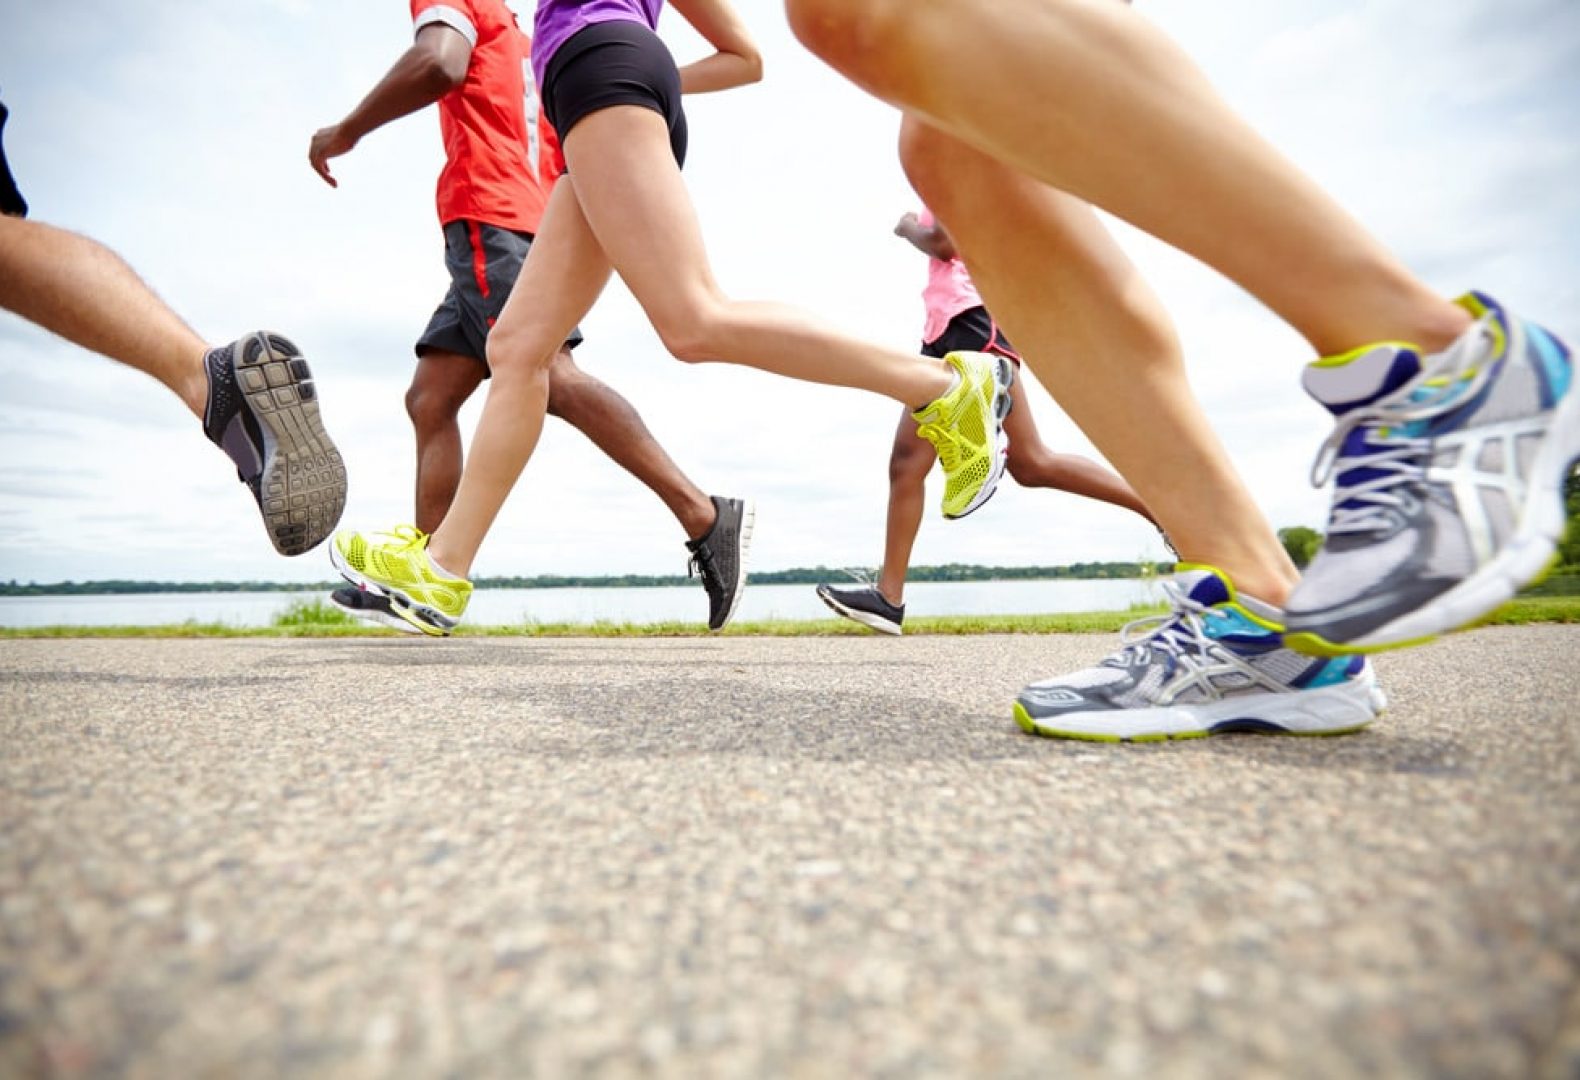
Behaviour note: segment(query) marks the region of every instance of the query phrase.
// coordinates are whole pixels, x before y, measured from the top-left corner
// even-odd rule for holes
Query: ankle
[[[433,571],[441,577],[460,580],[470,580],[470,559],[463,559],[458,552],[448,552],[437,548],[431,541],[427,549],[428,558]]]
[[[170,387],[201,422],[206,421],[210,387],[210,381],[207,362],[208,351],[204,350],[198,353],[196,365],[187,365],[182,370],[184,374]]]
[[[684,506],[675,510],[676,515],[689,541],[696,543],[710,534],[718,518],[718,510],[711,498],[700,494],[694,498],[688,499]]]

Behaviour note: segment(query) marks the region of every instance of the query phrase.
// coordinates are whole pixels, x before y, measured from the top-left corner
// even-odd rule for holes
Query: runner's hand
[[[331,174],[328,163],[329,159],[345,154],[355,147],[356,140],[345,135],[339,125],[332,125],[321,129],[312,136],[308,156],[311,167],[332,187],[338,187],[338,182]]]

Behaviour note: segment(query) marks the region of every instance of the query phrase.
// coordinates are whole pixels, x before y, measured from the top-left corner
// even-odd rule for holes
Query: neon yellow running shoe
[[[912,414],[918,425],[918,433],[935,447],[946,478],[942,509],[945,518],[963,518],[984,504],[993,494],[1004,469],[1007,447],[1001,426],[1011,407],[1009,392],[1014,376],[1013,363],[1006,358],[977,352],[951,352],[944,360],[960,374],[956,386],[947,394]]]
[[[460,623],[473,589],[469,580],[440,576],[427,553],[428,536],[411,525],[399,526],[389,533],[368,535],[344,530],[335,534],[330,553],[333,566],[349,581],[389,599],[391,611],[427,635],[446,636]]]

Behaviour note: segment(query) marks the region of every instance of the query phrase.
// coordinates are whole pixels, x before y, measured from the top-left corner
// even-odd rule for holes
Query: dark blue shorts
[[[444,225],[446,264],[452,283],[414,348],[419,357],[432,349],[471,357],[486,365],[486,340],[490,330],[501,313],[530,248],[533,236],[484,223],[461,220]],[[566,341],[572,349],[584,340],[578,327]]]

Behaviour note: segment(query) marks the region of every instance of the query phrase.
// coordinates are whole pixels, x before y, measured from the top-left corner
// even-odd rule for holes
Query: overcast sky
[[[4,142],[35,218],[86,232],[115,248],[203,335],[218,344],[260,326],[290,334],[313,362],[327,424],[345,454],[352,484],[343,526],[384,528],[411,517],[412,439],[401,401],[413,366],[411,346],[447,285],[432,194],[442,154],[432,110],[375,133],[336,166],[340,189],[325,187],[305,163],[309,135],[350,108],[411,40],[405,0],[78,1],[8,10],[0,40],[0,96],[13,112]],[[1574,340],[1580,337],[1580,10],[1576,0],[1142,1],[1137,7],[1180,39],[1232,103],[1445,293],[1482,287]],[[0,313],[0,579],[322,580],[333,576],[323,548],[291,561],[275,555],[233,470],[176,400],[148,377],[82,352]],[[917,204],[895,162],[896,115],[825,70],[790,38],[779,0],[743,0],[741,8],[767,56],[763,84],[689,102],[693,146],[687,169],[720,281],[736,297],[790,300],[871,341],[915,347],[925,260],[889,232],[896,217]],[[666,358],[629,296],[615,283],[588,320],[580,361],[628,396],[675,459],[706,491],[754,497],[759,514],[752,566],[875,565],[881,557],[888,448],[898,410],[887,400],[715,365],[684,367]],[[1178,324],[1198,391],[1275,525],[1321,524],[1327,502],[1305,479],[1326,423],[1297,386],[1307,347],[1238,289],[1186,258],[1121,227],[1120,240],[1147,271]],[[681,531],[659,502],[562,424],[554,421],[476,564],[476,574],[680,572]],[[1058,493],[1005,487],[985,511],[960,524],[936,517],[937,475],[914,561],[1019,564],[1162,556],[1152,530],[1128,513]],[[1039,387],[1032,408],[1053,448],[1089,453],[1091,448]],[[683,61],[701,53],[698,41],[672,12],[661,31]],[[462,416],[469,432],[483,393]]]

